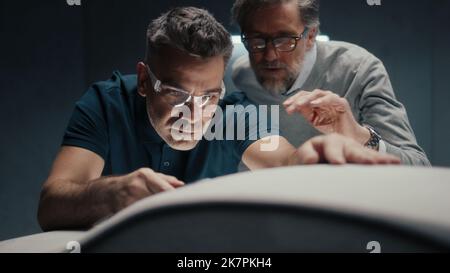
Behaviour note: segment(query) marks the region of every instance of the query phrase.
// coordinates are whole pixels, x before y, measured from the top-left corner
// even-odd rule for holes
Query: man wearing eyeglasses
[[[286,109],[280,112],[280,131],[292,144],[299,145],[308,139],[319,134],[338,133],[351,138],[369,148],[398,156],[404,164],[419,165],[429,165],[428,159],[416,140],[404,107],[396,98],[387,73],[381,61],[361,47],[343,42],[320,42],[315,40],[319,30],[319,0],[237,0],[233,7],[233,17],[242,30],[242,40],[250,55],[238,59],[233,66],[233,79],[237,88],[245,92],[249,99],[258,104],[265,105],[279,104]]]
[[[240,123],[245,125],[246,132],[243,138],[205,140],[194,136],[198,134],[203,135],[220,109],[228,105],[252,105],[242,93],[235,93],[220,100],[224,93],[223,79],[225,67],[233,48],[230,36],[224,28],[205,10],[190,7],[172,9],[149,24],[147,35],[147,49],[145,61],[137,63],[137,75],[122,75],[116,71],[110,80],[94,84],[77,104],[64,136],[62,148],[57,157],[42,191],[38,216],[41,226],[44,230],[73,228],[85,228],[143,198],[159,193],[176,189],[187,183],[237,172],[238,165],[241,160],[251,169],[300,164],[310,164],[327,161],[331,163],[342,164],[347,162],[364,163],[398,163],[398,158],[380,154],[365,148],[353,141],[336,135],[311,139],[298,149],[276,134],[269,135],[263,138],[257,123],[241,112],[232,127]],[[222,122],[215,123],[215,130],[232,130],[225,126],[234,115],[225,111]],[[210,114],[197,115],[178,113],[173,110],[186,108]],[[260,147],[273,139],[279,145],[267,153]],[[187,126],[173,128],[181,119]]]

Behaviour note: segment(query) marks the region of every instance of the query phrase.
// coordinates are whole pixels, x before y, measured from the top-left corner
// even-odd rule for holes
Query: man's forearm
[[[74,180],[66,179],[51,178],[45,184],[41,196],[38,215],[39,222],[43,230],[66,229],[84,229],[89,228],[98,221],[112,215],[126,207],[142,199],[158,193],[173,190],[176,188],[184,186],[183,182],[174,177],[156,172],[148,168],[141,168],[131,173],[121,176],[115,176],[103,177],[87,182],[78,182]]]
[[[278,136],[270,136],[259,140],[250,145],[244,153],[242,157],[242,160],[247,167],[251,170],[255,170],[269,168],[274,168],[278,167],[287,166],[297,165],[297,158],[295,158],[296,148],[289,143],[284,137]],[[269,151],[263,149],[263,146],[269,144],[268,143],[275,144],[274,149]]]
[[[98,179],[81,183],[74,181],[67,180],[61,181],[56,180],[46,183],[42,192],[39,206],[38,217],[39,222],[43,230],[68,229],[86,229],[90,227],[98,221],[116,212],[117,208],[113,201],[112,194],[112,189],[116,183],[114,177],[103,177]]]

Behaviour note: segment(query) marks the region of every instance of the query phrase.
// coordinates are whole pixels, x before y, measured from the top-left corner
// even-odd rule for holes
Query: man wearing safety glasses
[[[398,159],[369,150],[349,139],[336,135],[311,139],[297,149],[277,134],[265,134],[254,120],[247,118],[246,112],[231,113],[225,110],[231,105],[252,106],[243,93],[237,92],[223,98],[225,91],[223,83],[224,70],[233,48],[230,36],[224,28],[205,10],[190,7],[173,9],[150,23],[147,33],[147,49],[145,61],[137,63],[137,75],[125,76],[116,71],[110,80],[94,84],[78,102],[64,136],[62,146],[42,191],[38,216],[41,227],[45,230],[71,228],[88,228],[98,221],[113,214],[139,200],[157,193],[173,190],[187,183],[228,174],[235,173],[241,160],[251,169],[323,162],[341,164],[349,162],[362,163],[398,163]],[[208,140],[196,137],[211,129],[213,123],[216,131],[224,130],[234,138]],[[236,132],[230,132],[241,125],[246,129],[243,137],[236,137]],[[277,143],[275,149],[266,151],[261,147],[269,142]],[[186,126],[175,127],[182,120]],[[181,110],[190,110],[192,114],[187,115]],[[269,129],[274,129],[277,125],[274,121]],[[221,117],[217,114],[221,111],[225,114]]]
[[[281,105],[286,111],[280,111],[280,133],[294,145],[298,145],[318,134],[338,133],[351,138],[363,145],[377,151],[389,153],[400,157],[403,164],[416,165],[426,165],[430,164],[422,148],[418,145],[404,107],[396,98],[387,73],[381,61],[361,47],[348,43],[331,41],[327,42],[316,41],[316,37],[319,32],[319,0],[236,0],[232,10],[234,19],[240,26],[242,33],[242,40],[250,55],[240,57],[233,65],[233,79],[236,87],[246,93],[249,99],[258,104]]]

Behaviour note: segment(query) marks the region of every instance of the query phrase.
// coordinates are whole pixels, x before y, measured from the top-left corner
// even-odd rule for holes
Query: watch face
[[[381,139],[381,136],[377,133],[376,132],[373,128],[369,126],[365,126],[369,131],[371,136],[370,137],[369,141],[367,142],[365,146],[373,149],[378,150],[379,146],[379,143]]]

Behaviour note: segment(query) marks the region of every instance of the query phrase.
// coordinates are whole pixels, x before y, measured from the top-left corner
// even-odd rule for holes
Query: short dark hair
[[[236,0],[232,8],[233,20],[238,23],[242,31],[244,31],[249,15],[259,8],[270,5],[286,3],[287,2],[295,1],[297,2],[300,15],[302,21],[305,26],[309,28],[320,27],[320,0]]]
[[[192,55],[198,56],[202,58],[207,58],[217,56],[223,56],[226,65],[231,56],[233,48],[233,44],[229,32],[207,11],[203,9],[192,7],[178,7],[168,11],[150,23],[147,30],[147,47],[145,60],[148,62],[151,54],[157,53],[161,48],[168,47],[172,47]]]

